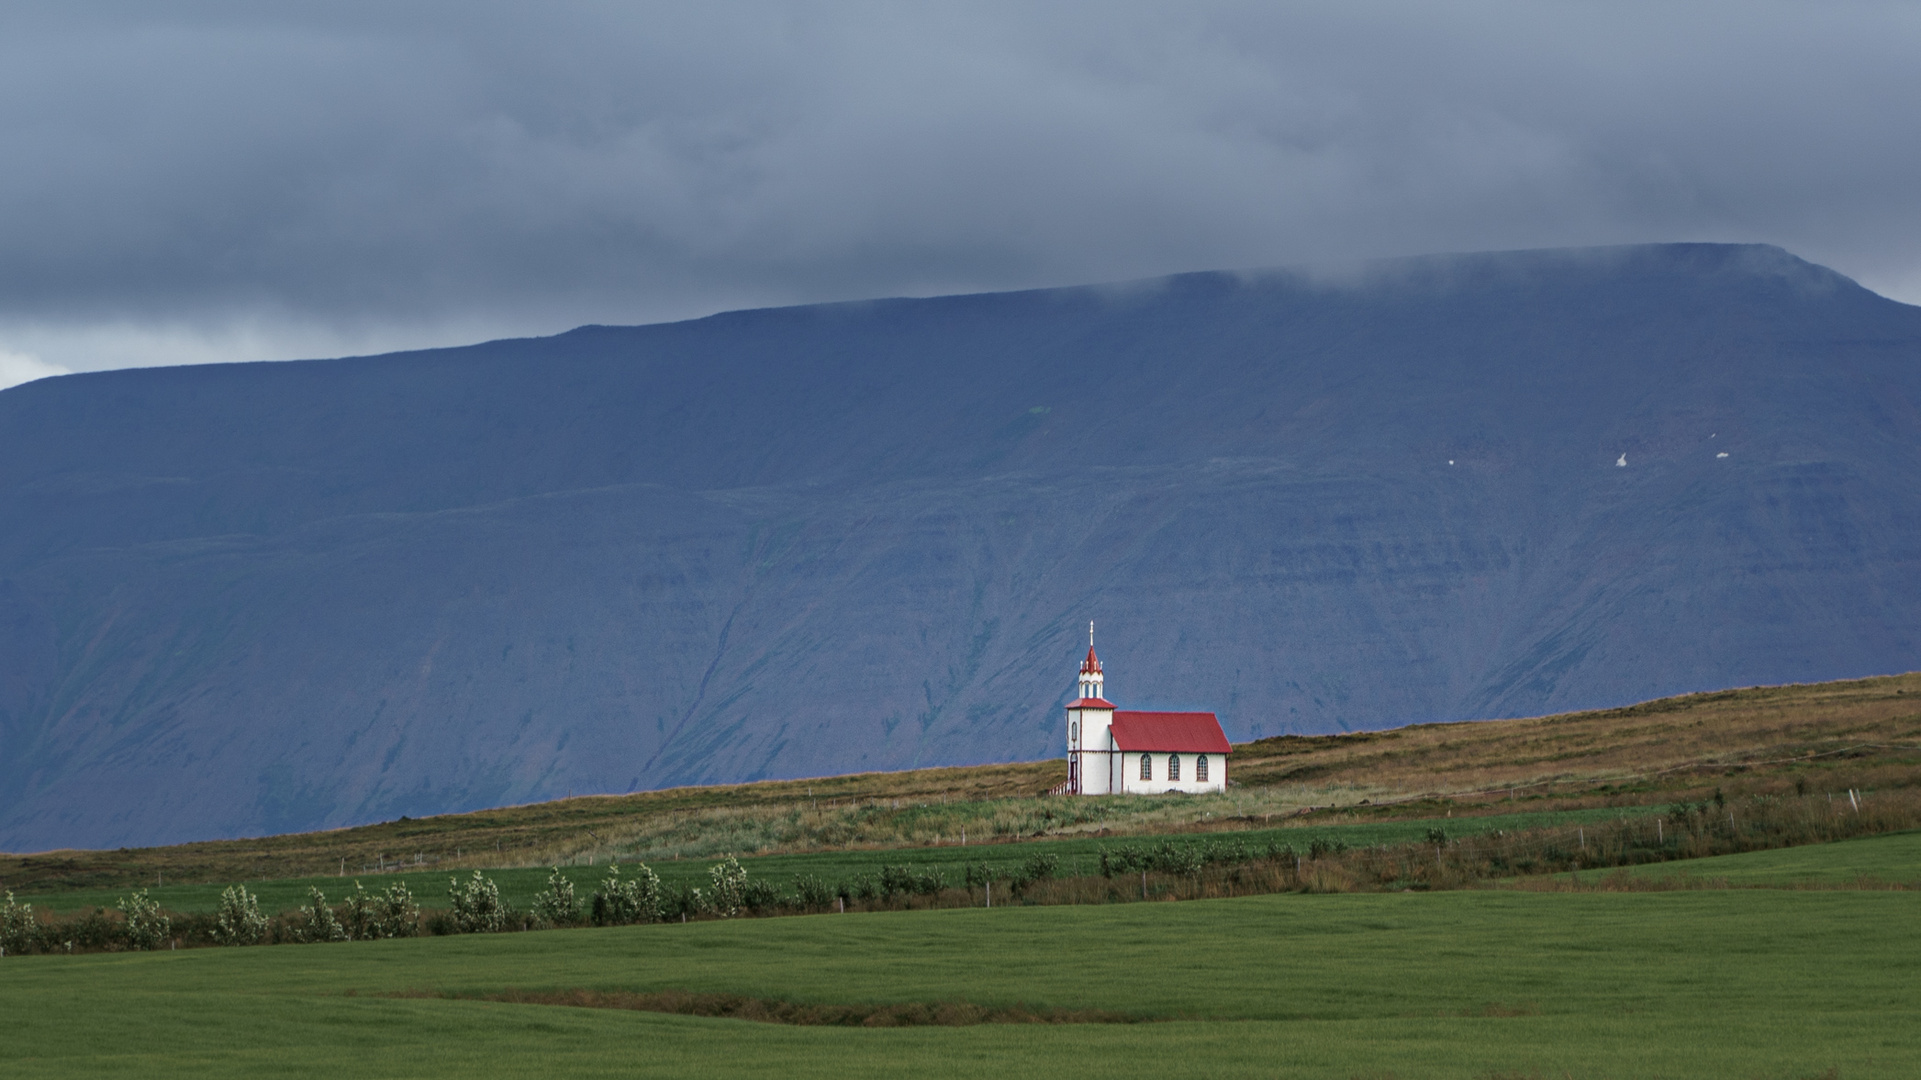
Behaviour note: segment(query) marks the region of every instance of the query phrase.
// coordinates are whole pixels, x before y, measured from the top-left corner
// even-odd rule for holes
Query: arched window
[[[1151,765],[1151,755],[1143,753],[1141,757],[1140,780],[1152,780]]]
[[[1199,755],[1196,760],[1195,776],[1196,782],[1205,782],[1209,780],[1209,758],[1205,755]]]
[[[1070,727],[1069,736],[1070,744],[1074,744],[1077,741],[1078,729],[1077,721],[1070,721]]]
[[[1178,781],[1181,779],[1180,772],[1180,760],[1178,754],[1170,754],[1168,758],[1168,781]]]

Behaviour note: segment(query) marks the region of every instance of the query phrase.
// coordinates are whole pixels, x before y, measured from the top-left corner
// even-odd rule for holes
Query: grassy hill
[[[1374,733],[1261,740],[1236,747],[1227,794],[1204,797],[1045,798],[1041,794],[1065,777],[1062,761],[909,771],[591,797],[322,832],[151,848],[0,856],[0,886],[22,893],[79,895],[131,886],[276,880],[407,871],[444,884],[445,872],[470,868],[506,869],[638,859],[658,864],[730,853],[768,857],[925,849],[919,858],[946,861],[1019,858],[954,849],[1041,841],[1205,831],[1335,827],[1431,817],[1576,811],[1664,804],[1722,789],[1729,795],[1913,788],[1921,781],[1921,673],[1844,682],[1744,689],[1663,699],[1627,708],[1516,720],[1420,725]],[[804,864],[838,867],[846,859]],[[793,869],[776,859],[773,873]]]

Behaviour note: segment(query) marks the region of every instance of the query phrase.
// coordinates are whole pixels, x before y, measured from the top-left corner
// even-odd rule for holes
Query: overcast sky
[[[1430,252],[1675,240],[1772,241],[1907,302],[1921,301],[1921,4],[1437,3],[792,3],[33,3],[9,0],[0,19],[0,385],[59,370],[357,353],[694,316],[741,306],[1092,282],[1191,270],[1312,263]]]

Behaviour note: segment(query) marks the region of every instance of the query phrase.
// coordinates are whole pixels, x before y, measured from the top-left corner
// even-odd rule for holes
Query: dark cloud
[[[1189,269],[1340,260],[1429,251],[1691,239],[1774,241],[1904,299],[1921,298],[1921,64],[1921,8],[1873,4],[1348,4],[1289,10],[1270,4],[484,4],[10,4],[0,18],[0,349],[78,368],[151,360],[294,355],[687,316],[740,305],[1119,279]]]

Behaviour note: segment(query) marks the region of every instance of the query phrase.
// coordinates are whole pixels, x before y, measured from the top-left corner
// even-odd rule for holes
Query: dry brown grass
[[[0,858],[0,880],[18,889],[113,887],[157,881],[249,881],[326,874],[416,856],[443,868],[549,865],[597,852],[639,857],[919,846],[942,842],[967,827],[975,842],[1097,832],[1104,835],[1208,831],[1309,816],[1434,816],[1482,812],[1516,799],[1540,809],[1669,801],[1725,787],[1731,794],[1907,788],[1921,780],[1921,673],[1844,682],[1744,689],[1664,699],[1627,708],[1529,719],[1422,725],[1342,736],[1282,737],[1240,745],[1231,763],[1234,786],[1226,795],[1199,798],[1076,800],[1073,805],[1037,798],[1066,777],[1062,760],[678,789],[617,796],[596,796],[331,831],[119,851],[66,851]]]
[[[1921,672],[1835,683],[1741,689],[1656,700],[1627,708],[1514,720],[1418,725],[1378,732],[1316,737],[1283,736],[1241,745],[1232,760],[1233,776],[1244,785],[1349,784],[1393,799],[1429,795],[1458,801],[1569,792],[1664,791],[1691,789],[1712,778],[1743,775],[1794,778],[1826,788],[1908,786],[1921,774]],[[1823,782],[1834,776],[1846,776],[1847,784]]]
[[[61,850],[28,855],[0,855],[0,878],[15,888],[116,886],[156,881],[159,874],[176,881],[248,881],[317,875],[418,854],[445,868],[533,865],[565,860],[573,851],[607,846],[617,838],[650,833],[679,834],[687,826],[806,813],[825,824],[861,807],[1029,800],[1066,779],[1065,760],[851,775],[815,779],[681,788],[614,796],[582,796],[542,803],[325,831],[111,851]]]

